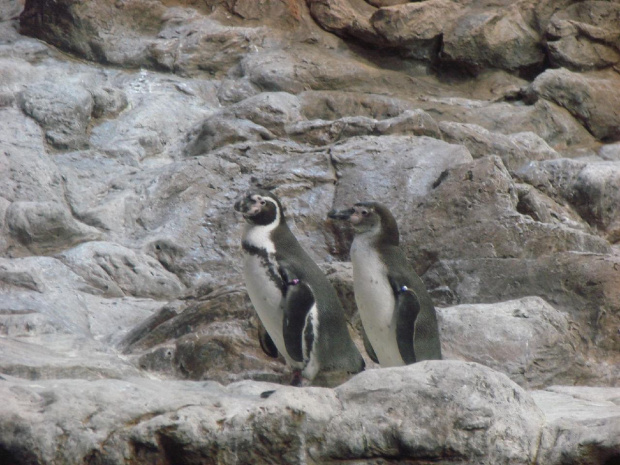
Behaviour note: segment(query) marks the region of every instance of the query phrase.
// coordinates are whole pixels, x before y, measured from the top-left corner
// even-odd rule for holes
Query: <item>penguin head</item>
[[[360,235],[364,234],[381,237],[390,242],[398,244],[399,236],[397,224],[393,216],[387,207],[377,202],[358,202],[351,208],[339,211],[333,210],[328,213],[328,217],[333,219],[348,220],[351,224],[356,234]]]
[[[236,201],[234,205],[234,209],[242,214],[248,224],[260,226],[265,226],[280,223],[284,221],[282,213],[283,209],[277,197],[269,191],[263,189],[255,188],[249,190]]]

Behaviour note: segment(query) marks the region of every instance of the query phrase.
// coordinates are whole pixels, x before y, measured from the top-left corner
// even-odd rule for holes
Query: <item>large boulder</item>
[[[596,1],[586,1],[575,3],[558,11],[552,16],[546,32],[549,55],[552,65],[559,67],[566,67],[576,71],[610,67],[620,62],[620,5],[614,2]]]
[[[516,174],[524,181],[557,200],[567,202],[575,208],[583,219],[606,235],[609,241],[614,244],[620,240],[620,164],[616,161],[589,162],[566,159],[533,162],[519,170]]]
[[[59,381],[29,385],[13,378],[1,380],[0,387],[4,401],[1,406],[0,427],[4,454],[13,463],[49,463],[60,458],[65,462],[124,463],[158,461],[173,456],[176,462],[216,460],[220,463],[282,463],[299,464],[334,461],[368,461],[380,456],[412,460],[434,460],[449,463],[468,461],[485,464],[516,464],[533,461],[538,451],[538,440],[544,424],[544,417],[529,395],[503,375],[476,364],[457,362],[425,362],[408,367],[364,372],[336,389],[282,387],[270,384],[246,382],[224,386],[211,382],[188,382],[135,379],[130,381],[106,380],[95,382]],[[276,392],[267,399],[259,398],[261,391],[275,388]],[[64,440],[68,433],[72,441]]]
[[[533,96],[555,102],[566,109],[576,118],[595,136],[599,139],[612,142],[620,140],[620,98],[616,90],[620,84],[620,78],[616,73],[608,72],[583,74],[572,72],[566,69],[550,69],[538,76],[533,82],[528,90]]]
[[[465,304],[438,309],[439,323],[443,353],[446,358],[478,362],[507,374],[511,379],[527,389],[534,389],[556,384],[570,384],[574,379],[595,378],[598,374],[587,365],[584,354],[588,351],[581,335],[566,313],[557,310],[539,297],[526,297],[521,299],[491,304]]]

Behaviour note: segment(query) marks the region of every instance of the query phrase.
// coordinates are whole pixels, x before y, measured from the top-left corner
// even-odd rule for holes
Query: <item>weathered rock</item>
[[[573,252],[565,252],[531,258],[477,258],[449,260],[441,260],[434,264],[424,276],[430,289],[438,290],[432,294],[436,301],[448,304],[504,301],[530,295],[538,295],[557,308],[568,313],[573,321],[579,323],[583,334],[609,359],[609,374],[602,370],[599,377],[604,380],[611,372],[611,379],[618,376],[618,358],[617,351],[620,344],[620,335],[617,331],[620,314],[619,274],[620,261],[618,257],[600,254],[589,254]]]
[[[620,98],[616,90],[620,84],[620,77],[615,73],[593,74],[579,74],[563,69],[547,70],[536,78],[529,88],[529,92],[536,96],[552,101],[565,108],[579,120],[593,135],[602,140],[612,142],[620,139]]]
[[[507,374],[515,382],[527,389],[535,389],[555,384],[567,384],[593,376],[585,362],[586,346],[577,328],[565,314],[555,309],[541,298],[527,297],[522,299],[492,304],[468,304],[438,309],[438,314],[443,353],[446,358],[477,362]]]
[[[350,205],[358,201],[380,199],[394,205],[397,197],[404,203],[403,208],[411,207],[430,192],[433,184],[444,170],[471,161],[471,156],[465,147],[448,144],[442,141],[426,137],[404,136],[383,136],[354,138],[331,147],[330,152],[337,170],[339,179],[335,201],[336,205]]]
[[[490,156],[467,163],[466,158],[457,164],[452,162],[445,172],[424,170],[429,177],[409,185],[410,173],[402,181],[409,191],[408,195],[395,194],[384,188],[385,180],[381,185],[380,195],[374,198],[389,199],[400,229],[403,246],[418,272],[423,273],[433,262],[451,257],[478,259],[485,257],[492,258],[532,258],[568,250],[609,253],[611,248],[606,241],[583,229],[573,229],[569,223],[564,224],[561,219],[555,219],[550,223],[535,222],[529,214],[521,214],[517,209],[519,205],[518,189],[499,157]],[[339,205],[350,203],[358,198],[376,195],[377,186],[369,184],[368,172],[378,175],[389,163],[378,164],[376,160],[364,170],[367,181],[363,184],[358,181],[359,175],[350,181],[343,174],[339,183],[336,200]],[[345,235],[337,234],[335,240],[339,247],[334,251],[345,256],[351,240]],[[390,185],[397,186],[398,176],[392,171]],[[407,192],[404,187],[399,186],[392,192]],[[395,160],[395,166],[402,174],[404,165],[397,165]],[[356,153],[349,150],[348,158]]]
[[[370,17],[376,11],[375,7],[361,0],[312,0],[308,2],[311,14],[316,21],[324,28],[328,31],[333,32],[341,36],[357,38],[372,43],[380,42],[381,38],[370,23]]]
[[[478,13],[474,11],[462,15],[445,34],[442,55],[444,60],[469,66],[476,70],[488,67],[495,67],[508,70],[517,70],[540,66],[544,60],[544,56],[540,41],[540,35],[529,22],[527,13],[518,5],[508,7],[495,10],[489,8],[482,12]]]
[[[185,153],[189,156],[195,156],[205,154],[227,145],[242,142],[270,140],[277,138],[273,133],[264,127],[246,119],[228,119],[224,118],[220,115],[216,115],[207,119],[189,135],[190,139],[185,149]]]
[[[409,57],[431,61],[435,61],[438,57],[442,44],[442,40],[446,26],[454,22],[462,13],[462,8],[460,4],[451,0],[430,0],[421,2],[414,2],[377,10],[370,18],[371,25],[390,47],[395,47],[402,51]]]
[[[295,140],[318,145],[325,145],[353,137],[379,135],[412,135],[439,138],[440,134],[438,125],[430,115],[422,110],[407,110],[397,117],[385,119],[380,121],[363,116],[356,116],[340,118],[334,121],[317,120],[301,121],[286,127],[287,135]]]
[[[543,431],[538,459],[540,463],[599,463],[605,465],[617,463],[620,459],[620,405],[618,389],[563,386],[555,386],[542,391],[533,391],[532,395],[536,403],[545,414],[548,424]]]
[[[371,460],[378,456],[413,460],[466,461],[513,464],[534,460],[544,418],[528,394],[504,376],[480,365],[457,362],[426,362],[409,367],[364,372],[337,389],[281,387],[263,383],[245,382],[223,387],[215,383],[205,383],[147,380],[78,382],[55,381],[55,385],[42,381],[33,386],[10,377],[0,383],[3,399],[0,433],[5,439],[3,447],[9,459],[22,464],[27,460],[47,463],[54,458],[70,462],[94,460],[98,463],[161,460],[174,451],[176,461],[216,459],[219,463],[267,463],[274,460],[284,463],[301,464],[311,460],[323,463],[344,460]],[[269,399],[261,400],[258,393],[275,386],[278,390]],[[71,442],[63,440],[63,432],[70,432]],[[503,437],[501,444],[493,440],[497,436]],[[364,435],[357,435],[362,424]],[[112,408],[119,403],[123,409]]]
[[[529,164],[518,171],[518,176],[526,182],[559,200],[563,200],[571,204],[586,221],[603,232],[611,243],[620,242],[620,163],[614,161],[608,162],[588,163],[565,159]]]
[[[19,96],[19,102],[22,109],[25,113],[35,119],[46,131],[46,138],[54,146],[61,149],[69,149],[84,148],[87,144],[86,130],[90,120],[94,105],[93,98],[89,92],[81,86],[55,83],[43,83],[26,89]]]
[[[18,201],[11,204],[6,212],[6,224],[10,234],[33,253],[43,255],[51,254],[61,251],[79,243],[99,239],[102,235],[97,229],[81,223],[75,219],[64,205],[53,202],[28,202]]]
[[[533,132],[512,134],[507,136],[491,132],[477,125],[469,124],[442,122],[439,127],[446,141],[452,143],[460,143],[466,146],[474,158],[479,158],[491,155],[498,155],[509,170],[514,170],[533,160],[543,160],[553,158],[558,158],[558,154],[542,139]]]
[[[139,254],[134,251],[112,243],[102,242],[90,242],[74,248],[59,255],[60,259],[77,274],[81,276],[104,295],[110,297],[119,297],[127,295],[137,297],[150,297],[156,299],[173,298],[181,293],[184,287],[177,277],[163,268],[159,262],[147,255]]]
[[[551,61],[555,67],[565,67],[575,70],[585,70],[609,67],[620,62],[620,7],[617,3],[601,1],[586,1],[573,4],[557,12],[553,15],[547,28],[547,44]]]

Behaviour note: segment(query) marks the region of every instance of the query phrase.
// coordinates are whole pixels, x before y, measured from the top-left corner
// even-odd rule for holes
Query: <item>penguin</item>
[[[271,191],[254,186],[235,202],[234,209],[242,214],[245,222],[241,243],[243,256],[243,272],[247,290],[251,301],[267,334],[261,337],[261,347],[271,356],[280,352],[293,372],[292,385],[310,385],[319,373],[327,375],[326,379],[358,373],[364,369],[364,361],[349,334],[343,308],[333,287],[319,268],[300,245],[288,227],[281,203]]]
[[[333,210],[328,213],[329,218],[348,221],[352,224],[355,234],[350,252],[353,270],[354,292],[364,331],[365,348],[370,358],[384,367],[401,366],[425,360],[440,360],[442,356],[435,308],[422,281],[408,262],[399,244],[399,233],[396,221],[388,208],[378,202],[359,202],[349,209],[339,211]]]

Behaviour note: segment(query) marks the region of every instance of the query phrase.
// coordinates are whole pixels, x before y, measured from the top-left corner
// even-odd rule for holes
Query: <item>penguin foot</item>
[[[299,387],[302,386],[303,380],[301,370],[294,370],[293,373],[292,379],[290,383],[290,385]]]

